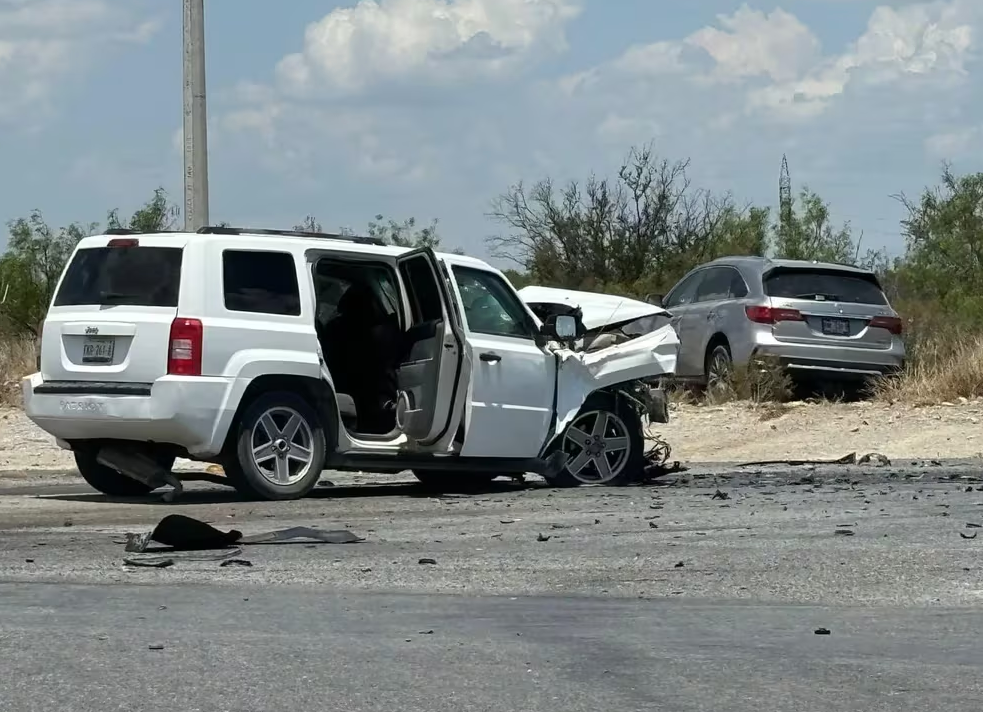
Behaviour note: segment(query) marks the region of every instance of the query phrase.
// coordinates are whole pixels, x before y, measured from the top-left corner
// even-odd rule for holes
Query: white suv
[[[421,481],[437,484],[538,471],[556,484],[613,483],[628,479],[642,467],[641,379],[673,373],[679,343],[671,326],[608,349],[583,354],[564,346],[583,331],[577,316],[555,316],[542,325],[499,271],[474,258],[387,246],[370,239],[312,233],[209,227],[199,231],[143,234],[120,230],[81,240],[62,276],[44,324],[39,371],[22,382],[26,415],[73,453],[80,473],[94,488],[113,496],[142,495],[167,482],[181,489],[171,469],[177,457],[222,464],[229,483],[250,497],[291,500],[308,494],[325,468],[394,472],[411,469]]]

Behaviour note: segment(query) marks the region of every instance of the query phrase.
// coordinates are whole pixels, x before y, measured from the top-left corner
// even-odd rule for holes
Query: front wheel
[[[245,496],[267,500],[288,500],[303,498],[315,487],[321,475],[327,455],[327,446],[323,427],[316,411],[298,394],[286,391],[265,393],[250,404],[239,422],[235,455],[226,467],[226,473],[234,487]]]
[[[560,472],[547,479],[552,486],[569,487],[585,484],[614,485],[626,484],[639,476],[644,466],[644,440],[642,423],[638,413],[626,399],[605,393],[594,393],[587,399],[577,416],[560,437],[558,445],[567,455],[566,465]]]

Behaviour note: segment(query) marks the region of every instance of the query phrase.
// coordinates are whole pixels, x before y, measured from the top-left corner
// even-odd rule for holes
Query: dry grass
[[[916,406],[936,405],[945,402],[954,402],[962,398],[972,399],[983,396],[983,333],[935,332],[930,337],[909,340],[909,360],[904,372],[897,377],[883,380],[874,386],[874,397],[879,400]]]
[[[24,339],[10,339],[2,338],[0,342],[0,404],[5,406],[20,405],[21,400],[19,382],[22,377],[31,373],[36,369],[36,356],[35,345],[33,341]]]

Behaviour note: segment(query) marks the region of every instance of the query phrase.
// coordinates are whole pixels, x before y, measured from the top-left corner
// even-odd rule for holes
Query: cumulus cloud
[[[513,71],[531,56],[544,51],[559,51],[567,47],[563,27],[581,11],[578,4],[573,0],[363,0],[353,7],[337,9],[307,27],[302,50],[284,57],[276,68],[280,87],[291,93],[355,92],[388,80],[452,81],[499,76]]]
[[[28,107],[33,107],[46,101],[57,82],[86,63],[92,54],[114,43],[147,42],[156,31],[158,24],[152,19],[136,16],[146,6],[141,2],[124,2],[120,0],[0,0],[0,119],[9,118]]]

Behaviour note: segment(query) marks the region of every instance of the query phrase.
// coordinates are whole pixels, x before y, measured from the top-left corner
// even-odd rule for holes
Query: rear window
[[[836,301],[859,304],[886,305],[887,300],[882,290],[874,279],[848,273],[826,270],[797,270],[772,271],[764,280],[764,291],[767,296],[780,298]]]
[[[183,252],[181,248],[165,247],[133,246],[88,248],[78,250],[70,264],[54,301],[54,306],[109,305],[163,307],[178,307]]]

